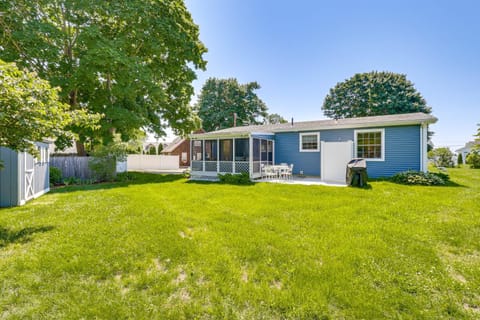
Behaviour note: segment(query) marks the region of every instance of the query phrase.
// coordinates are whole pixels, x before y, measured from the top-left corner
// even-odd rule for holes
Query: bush
[[[457,159],[457,164],[460,165],[458,166],[463,165],[463,157],[462,153],[459,153]]]
[[[454,167],[453,157],[453,153],[451,152],[449,148],[448,148],[442,147],[444,148],[438,148],[434,149],[428,153],[429,158],[433,160],[435,166],[440,167]]]
[[[127,172],[121,172],[123,173],[118,173],[115,178],[115,181],[120,182],[127,182],[132,181],[134,180],[134,176],[131,174]]]
[[[218,174],[218,177],[221,183],[228,184],[247,185],[252,184],[248,173],[233,174],[227,173],[225,174]]]
[[[391,181],[396,183],[410,185],[425,185],[429,186],[434,185],[444,185],[449,179],[448,175],[443,173],[427,173],[419,171],[410,170],[408,171],[398,173],[391,177]]]
[[[467,155],[466,159],[466,163],[470,165],[470,167],[476,169],[480,168],[480,154],[478,150],[474,150]]]
[[[127,156],[126,149],[126,143],[114,142],[108,145],[103,145],[98,147],[93,154],[93,156],[89,161],[89,166],[93,173],[96,180],[99,181],[111,181],[115,180],[116,174],[116,161],[125,161]]]
[[[60,169],[56,167],[50,167],[49,175],[50,183],[52,183],[54,185],[60,185],[62,182],[62,173]]]

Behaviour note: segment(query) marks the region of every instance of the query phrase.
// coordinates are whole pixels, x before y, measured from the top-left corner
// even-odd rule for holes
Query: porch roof
[[[225,138],[240,137],[247,137],[253,134],[273,134],[279,132],[293,132],[306,131],[323,130],[378,127],[406,125],[429,124],[435,123],[438,119],[431,115],[419,112],[420,113],[413,113],[353,118],[340,119],[334,120],[334,119],[311,121],[304,121],[291,123],[247,126],[229,128],[211,132],[191,135],[191,139]]]

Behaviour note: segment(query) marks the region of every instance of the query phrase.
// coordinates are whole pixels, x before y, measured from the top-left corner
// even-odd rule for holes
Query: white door
[[[24,153],[24,161],[25,167],[24,165],[25,175],[25,200],[28,200],[34,197],[35,194],[34,189],[34,173],[35,161],[33,157],[25,152]]]
[[[323,181],[332,182],[336,182],[345,183],[346,177],[346,166],[349,161],[353,158],[353,141],[339,142],[327,142],[321,141],[321,177]]]

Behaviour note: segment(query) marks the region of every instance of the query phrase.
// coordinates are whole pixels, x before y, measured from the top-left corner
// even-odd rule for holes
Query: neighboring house
[[[367,170],[370,177],[387,177],[409,169],[427,171],[427,126],[438,121],[435,117],[422,113],[401,114],[370,117],[300,122],[281,124],[238,127],[200,134],[191,134],[191,171],[193,177],[215,176],[219,173],[236,173],[247,172],[252,179],[261,177],[261,164],[289,163],[294,165],[293,173],[320,177],[324,181],[345,181],[346,164],[353,158],[363,158],[367,160]]]
[[[179,166],[181,167],[190,166],[190,158],[191,160],[190,152],[191,148],[190,143],[190,139],[177,137],[161,151],[161,154],[166,155],[179,155]],[[206,132],[202,129],[201,129],[194,132],[194,134],[199,134]]]
[[[4,147],[0,147],[0,161],[3,162],[4,168],[0,170],[0,207],[8,207],[22,205],[29,200],[40,196],[49,191],[49,143],[36,143],[39,154],[37,158],[25,152],[16,152]]]
[[[465,144],[465,146],[454,151],[458,154],[462,154],[463,165],[464,164],[466,164],[466,158],[468,154],[472,151],[473,147],[477,145],[477,146],[480,145],[480,142],[478,142],[470,141]]]
[[[179,159],[179,167],[186,166],[190,166],[190,140],[181,137],[177,137],[161,151],[160,154],[165,155],[178,155]]]

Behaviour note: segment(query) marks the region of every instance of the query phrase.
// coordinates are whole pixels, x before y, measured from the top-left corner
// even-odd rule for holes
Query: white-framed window
[[[299,151],[302,152],[317,152],[319,151],[320,141],[320,136],[318,132],[316,132],[311,133],[300,133],[299,138]]]
[[[384,161],[385,157],[385,133],[384,129],[364,129],[360,130],[355,130],[355,154],[357,158],[362,158],[371,161]]]

